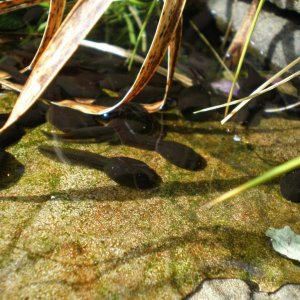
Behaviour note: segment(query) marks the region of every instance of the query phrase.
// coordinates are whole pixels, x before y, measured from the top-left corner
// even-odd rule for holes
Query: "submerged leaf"
[[[285,227],[281,229],[269,228],[266,233],[267,236],[271,238],[271,240],[274,250],[283,255],[291,259],[296,260],[300,262],[300,235],[297,235],[289,226],[285,226]]]

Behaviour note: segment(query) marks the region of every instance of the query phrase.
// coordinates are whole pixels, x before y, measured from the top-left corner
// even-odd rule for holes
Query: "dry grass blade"
[[[163,58],[166,52],[168,47],[171,43],[175,31],[181,19],[182,13],[186,0],[165,0],[161,15],[154,38],[148,53],[139,72],[135,81],[123,99],[113,106],[106,109],[99,108],[98,111],[95,106],[91,106],[90,109],[86,105],[81,107],[76,103],[76,109],[86,113],[95,114],[103,114],[109,112],[123,104],[130,102],[146,85],[152,77]],[[67,103],[63,101],[62,102],[56,103],[57,105],[71,107],[69,102]]]
[[[163,107],[165,103],[170,89],[174,74],[175,70],[176,62],[177,60],[180,47],[182,38],[182,29],[183,23],[182,16],[180,20],[180,21],[175,31],[168,49],[168,67],[167,80],[165,92],[163,100],[157,102],[149,105],[144,105],[144,108],[149,112],[153,112],[157,111]]]
[[[20,71],[24,72],[30,69],[32,69],[38,59],[47,46],[49,42],[56,32],[61,24],[66,3],[66,0],[50,0],[50,7],[49,12],[46,29],[45,29],[42,40],[38,49],[30,65]],[[10,5],[6,8],[1,9],[1,2],[0,5],[0,14],[7,12],[24,8],[30,6],[39,4],[41,2],[46,2],[37,0],[33,1],[18,0],[20,1],[14,0],[10,1]],[[0,78],[6,79],[10,78],[10,74],[1,73]],[[3,3],[7,5],[6,1]]]
[[[65,11],[66,0],[51,0],[50,3],[49,15],[48,16],[47,25],[41,42],[38,50],[36,54],[31,63],[26,69],[30,69],[33,68],[36,63],[38,59],[46,48],[49,43],[51,39],[59,28],[61,24],[63,17],[64,9]]]
[[[249,17],[251,20],[251,24],[249,29],[246,35],[243,39],[244,44],[242,46],[242,51],[239,56],[239,59],[235,74],[229,94],[228,98],[227,103],[230,103],[232,100],[235,87],[237,83],[238,77],[239,77],[246,53],[253,33],[261,11],[263,6],[265,2],[265,0],[253,0],[251,7],[252,6],[256,8],[256,10],[253,17],[249,15]],[[226,107],[225,112],[225,117],[228,115],[229,107]],[[257,7],[256,3],[259,2]]]
[[[21,92],[23,88],[23,86],[19,84],[10,82],[10,81],[4,79],[0,79],[0,84],[5,88],[9,90],[18,91],[16,92]]]
[[[97,21],[109,7],[113,0],[78,0],[59,29],[49,43],[47,47],[38,60],[23,89],[7,122],[1,130],[3,130],[13,123],[23,114],[29,109],[43,92],[77,48],[79,44],[85,37]]]
[[[296,107],[300,106],[300,101],[297,102],[287,106],[278,108],[270,109],[266,109],[265,112],[270,113],[275,113],[284,111],[292,109]]]
[[[289,70],[296,65],[300,63],[300,57],[299,57],[293,61],[288,65],[273,76],[269,79],[263,84],[250,94],[249,98],[251,99],[246,100],[241,103],[224,118],[221,122],[222,126],[224,124],[232,117],[245,105],[254,97],[254,95],[262,91],[263,90],[275,80],[281,76],[283,74]],[[251,96],[253,97],[250,98],[250,95]]]
[[[239,99],[229,102],[231,103],[226,103],[206,108],[202,109],[198,111],[194,112],[194,114],[215,110],[217,109],[226,107],[241,103],[246,101],[250,101],[250,100],[268,92],[286,83],[296,77],[300,76],[300,71],[298,71],[293,74],[266,88],[257,93],[253,94],[254,92],[249,96]],[[286,109],[284,108],[280,108],[282,109],[269,109],[265,111],[267,112],[273,112],[285,110]],[[286,108],[287,109],[294,107],[295,106],[287,106],[290,108]]]
[[[98,50],[104,52],[110,53],[121,57],[129,59],[132,57],[133,53],[131,50],[127,50],[118,46],[113,45],[105,43],[100,43],[88,40],[84,40],[79,44],[82,46]],[[184,86],[189,87],[193,85],[193,80],[189,77],[181,73],[179,73],[175,71],[173,78],[175,80],[179,82]],[[165,67],[158,66],[156,70],[156,72],[162,75],[166,76],[168,75],[168,71]],[[135,54],[133,58],[133,60],[137,62],[142,63],[144,62],[145,58],[137,54]]]
[[[5,1],[0,1],[0,15],[3,14],[8,13],[13,11],[31,6],[36,5],[43,2],[47,2],[44,0],[7,0]]]
[[[242,50],[245,44],[248,32],[250,27],[253,22],[255,14],[257,10],[259,4],[259,0],[253,0],[249,8],[240,28],[239,28],[230,45],[225,56],[225,57],[229,59],[230,63],[231,66],[235,66],[238,63],[241,56]]]

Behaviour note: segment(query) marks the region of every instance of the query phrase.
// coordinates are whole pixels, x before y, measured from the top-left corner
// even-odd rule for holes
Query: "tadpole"
[[[288,200],[293,202],[297,202],[300,203],[300,168],[291,171],[287,173],[281,178],[280,183],[280,190],[283,197]]]
[[[67,132],[71,130],[89,127],[99,125],[94,116],[83,113],[74,109],[64,107],[60,107],[55,105],[51,105],[47,113],[47,119],[49,123],[53,125],[57,128],[62,131]]]
[[[43,146],[38,148],[41,153],[49,157],[61,160],[62,157],[65,163],[81,165],[102,171],[110,178],[114,181],[123,186],[138,189],[150,189],[156,187],[161,183],[161,179],[157,173],[146,164],[144,162],[128,157],[114,157],[110,158],[90,152],[67,148],[61,148],[55,147]]]

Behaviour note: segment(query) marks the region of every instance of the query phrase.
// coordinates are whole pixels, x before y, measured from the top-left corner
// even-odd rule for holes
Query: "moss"
[[[1,272],[7,272],[12,264],[27,258],[31,263],[20,265],[19,271],[12,271],[13,298],[21,298],[21,286],[31,286],[35,282],[31,275],[41,276],[45,286],[39,285],[35,295],[48,288],[58,275],[62,284],[55,285],[55,294],[63,293],[66,285],[71,286],[75,295],[84,295],[88,290],[95,298],[108,299],[145,298],[149,299],[168,298],[182,298],[197,287],[204,278],[241,278],[256,282],[265,291],[273,291],[286,282],[300,283],[300,273],[292,262],[274,253],[265,235],[266,228],[289,225],[300,232],[299,218],[300,206],[283,200],[275,183],[254,189],[208,211],[202,209],[202,205],[219,194],[270,168],[269,163],[257,156],[257,151],[263,155],[265,146],[276,145],[276,160],[280,162],[295,155],[297,147],[284,148],[297,134],[297,122],[269,119],[263,122],[261,130],[245,132],[241,129],[238,133],[243,139],[247,134],[247,142],[255,145],[255,152],[233,141],[233,133],[228,133],[215,122],[207,124],[192,124],[181,122],[189,131],[189,135],[169,134],[166,138],[191,145],[208,160],[208,168],[199,172],[190,172],[172,166],[155,153],[123,146],[111,146],[106,144],[72,145],[68,146],[110,156],[121,155],[133,157],[145,161],[162,176],[163,182],[160,188],[150,191],[137,191],[123,188],[111,182],[107,176],[99,171],[55,162],[40,154],[36,149],[40,144],[49,143],[40,131],[51,127],[44,125],[30,131],[18,144],[11,147],[8,151],[25,167],[24,174],[0,192],[1,230]],[[212,134],[199,134],[205,125],[212,127]],[[34,296],[34,288],[25,291]],[[275,128],[286,131],[285,136]],[[277,143],[282,143],[282,151]]]

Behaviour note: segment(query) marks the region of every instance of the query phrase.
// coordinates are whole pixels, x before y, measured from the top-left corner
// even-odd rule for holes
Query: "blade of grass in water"
[[[227,103],[230,103],[232,99],[234,91],[242,66],[248,47],[253,33],[255,27],[260,13],[262,8],[265,1],[266,0],[260,0],[260,2],[256,11],[253,21],[249,30],[247,38],[241,54],[241,55],[237,68],[234,79],[232,85],[229,95]],[[229,107],[227,105],[225,112],[225,117],[227,116]]]
[[[157,0],[153,0],[151,5],[147,13],[144,23],[143,23],[138,36],[137,39],[134,49],[133,49],[129,64],[128,69],[131,70],[132,65],[139,45],[146,27],[153,12],[157,4]]]
[[[256,186],[264,183],[273,179],[274,178],[279,176],[290,171],[299,167],[300,167],[300,157],[297,157],[274,168],[273,168],[262,175],[255,178],[229,191],[219,197],[204,205],[203,208],[208,209],[210,209],[217,204],[218,204],[235,196],[247,190]]]
[[[194,22],[190,21],[190,24],[197,33],[199,36],[207,46],[216,58],[221,65],[226,71],[231,79],[234,80],[234,76],[232,72],[230,70],[226,65],[217,52],[212,46],[205,36],[203,35],[197,27]]]

